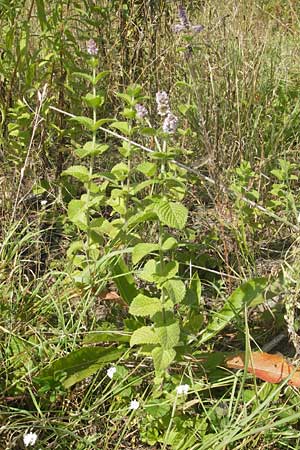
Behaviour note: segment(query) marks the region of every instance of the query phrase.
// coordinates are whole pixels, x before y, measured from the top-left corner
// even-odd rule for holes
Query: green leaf
[[[154,277],[156,269],[156,261],[152,259],[148,261],[147,262],[142,271],[138,274],[141,279],[150,282],[155,282]]]
[[[111,124],[110,127],[115,128],[124,134],[124,135],[129,136],[131,135],[131,132],[132,130],[128,122],[124,121],[119,121]]]
[[[176,239],[174,237],[170,236],[163,241],[162,248],[163,251],[168,251],[177,247],[178,243]]]
[[[155,281],[161,284],[170,279],[175,277],[178,271],[179,267],[178,262],[176,261],[171,261],[167,263],[162,265],[159,261],[156,265],[156,270],[154,276],[153,274],[154,281]]]
[[[176,354],[175,350],[171,349],[162,349],[161,347],[157,347],[152,350],[152,356],[154,365],[156,372],[162,371],[167,369],[174,360],[176,356]]]
[[[36,4],[37,12],[37,14],[41,29],[43,31],[48,28],[48,24],[46,16],[45,9],[44,1],[42,0],[35,0]]]
[[[148,326],[144,326],[134,331],[131,337],[130,344],[131,347],[135,345],[154,344],[158,344],[159,342],[159,338],[151,327]]]
[[[104,96],[98,95],[94,95],[90,93],[89,93],[84,97],[83,98],[88,106],[95,108],[102,106],[104,103]]]
[[[163,285],[163,287],[167,292],[169,297],[175,305],[181,302],[185,296],[186,290],[184,283],[180,280],[174,279],[166,281]]]
[[[82,72],[73,72],[72,75],[73,76],[77,77],[82,78],[92,83],[93,83],[93,77],[90,75],[86,73]]]
[[[142,294],[138,294],[134,299],[131,304],[129,309],[129,313],[136,316],[152,316],[157,312],[162,310],[162,305],[161,300],[155,297],[149,297]]]
[[[127,178],[129,173],[129,169],[127,165],[124,163],[122,162],[117,164],[111,169],[111,173],[115,176],[118,181],[123,181]]]
[[[141,163],[136,166],[136,170],[137,170],[143,174],[148,177],[152,177],[156,175],[157,169],[157,165],[154,163],[148,162],[144,162],[142,163]]]
[[[187,220],[188,212],[187,208],[181,204],[176,202],[170,202],[166,200],[160,200],[155,206],[155,210],[161,222],[169,227],[174,228],[180,230],[184,228]]]
[[[105,77],[110,74],[110,71],[103,71],[99,73],[96,76],[94,82],[93,80],[93,85],[95,85],[101,80]]]
[[[158,327],[155,327],[155,331],[156,335],[159,337],[159,342],[161,346],[165,349],[170,349],[176,346],[179,342],[180,333],[180,329],[179,325],[177,321],[172,322],[172,323]]]
[[[129,305],[138,294],[135,284],[135,280],[130,271],[123,258],[119,256],[118,258],[113,258],[110,264],[110,269],[112,273],[114,282],[117,287],[121,297]]]
[[[86,208],[86,203],[81,200],[77,200],[73,199],[75,200],[71,200],[68,206],[68,217],[70,221],[77,225],[80,230],[86,231],[87,229],[87,220],[85,208]]]
[[[123,354],[125,350],[106,347],[87,347],[71,352],[70,354],[55,361],[49,368],[45,369],[40,373],[39,378],[53,376],[58,372],[63,372],[67,374],[67,377],[62,384],[67,388],[95,373],[102,368],[105,363],[118,360]]]
[[[218,333],[235,317],[240,317],[243,311],[245,305],[250,306],[258,303],[256,301],[263,301],[263,293],[267,286],[268,282],[267,278],[257,278],[250,280],[239,287],[232,293],[221,310],[215,313],[213,317],[200,337],[198,341],[200,345],[209,340]]]
[[[113,121],[113,119],[105,118],[97,120],[93,126],[93,127],[92,131],[96,131],[105,124]]]
[[[78,179],[83,182],[88,182],[90,178],[89,172],[88,169],[84,166],[78,165],[74,165],[76,166],[70,166],[69,168],[62,172],[62,176],[66,176],[69,175],[74,177],[77,179]]]
[[[157,131],[154,128],[150,127],[139,127],[139,131],[142,135],[147,136],[155,136],[157,135]]]
[[[135,245],[132,252],[132,260],[133,264],[136,264],[143,258],[147,255],[154,251],[159,250],[159,245],[154,243],[140,243],[136,245]]]
[[[106,144],[99,144],[93,142],[93,141],[89,141],[81,148],[77,148],[75,151],[77,155],[81,158],[83,158],[87,156],[97,156],[104,153],[104,152],[108,150],[109,146]]]
[[[94,130],[94,121],[90,118],[83,116],[75,116],[77,117],[72,117],[70,120],[78,122],[80,124],[86,128],[87,130],[92,131]]]
[[[91,344],[103,342],[116,342],[121,343],[130,342],[130,336],[132,336],[128,333],[122,332],[115,330],[102,330],[96,331],[98,330],[95,331],[90,333],[86,335],[83,342],[86,344]]]

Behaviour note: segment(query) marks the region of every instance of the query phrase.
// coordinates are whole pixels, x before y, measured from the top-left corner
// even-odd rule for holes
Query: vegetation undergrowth
[[[259,370],[247,372],[254,351],[281,352],[296,365],[300,355],[299,324],[299,210],[299,25],[300,9],[296,1],[217,2],[183,2],[83,1],[1,0],[0,83],[1,134],[0,139],[1,218],[0,271],[0,449],[126,449],[222,450],[233,449],[300,449],[300,401],[298,389],[281,376],[279,384],[263,381]],[[229,369],[227,360],[237,352],[243,352],[246,368]]]

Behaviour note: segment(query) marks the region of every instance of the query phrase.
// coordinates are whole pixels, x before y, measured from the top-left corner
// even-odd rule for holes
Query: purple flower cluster
[[[202,25],[198,25],[192,26],[190,23],[185,7],[181,4],[178,8],[178,15],[180,23],[181,24],[175,24],[173,27],[173,31],[176,33],[180,33],[184,31],[191,31],[195,33],[197,33],[201,32],[204,28]]]
[[[135,106],[136,114],[139,119],[143,119],[148,115],[148,111],[144,105],[140,104],[136,104]]]
[[[156,97],[157,109],[159,115],[162,116],[166,116],[170,111],[169,99],[168,94],[164,91],[160,91],[156,93]]]
[[[87,53],[93,56],[96,56],[98,54],[98,50],[99,50],[96,43],[93,39],[91,39],[86,43]]]
[[[178,119],[175,115],[170,112],[165,118],[163,124],[162,128],[165,133],[173,134],[176,130],[178,125]]]

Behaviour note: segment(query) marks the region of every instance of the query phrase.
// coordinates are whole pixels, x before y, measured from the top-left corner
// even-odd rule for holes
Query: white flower
[[[41,200],[41,206],[46,206],[47,204],[47,200]]]
[[[30,445],[34,446],[37,440],[38,436],[36,433],[29,432],[29,433],[24,434],[23,439],[23,440],[25,447],[28,447]]]
[[[132,410],[136,410],[138,409],[140,405],[138,401],[134,399],[134,401],[133,399],[130,403],[129,409]]]
[[[111,379],[112,379],[117,370],[116,367],[113,366],[111,367],[107,370],[107,376]]]
[[[176,391],[178,395],[182,395],[183,394],[187,395],[190,388],[188,384],[182,384],[184,385],[180,385],[176,387]]]

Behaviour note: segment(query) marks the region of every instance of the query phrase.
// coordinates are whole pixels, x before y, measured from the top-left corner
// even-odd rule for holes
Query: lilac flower
[[[159,115],[164,116],[165,116],[170,113],[169,99],[168,94],[164,91],[160,91],[156,93],[156,97],[157,109]]]
[[[190,24],[185,7],[182,5],[181,4],[178,8],[178,14],[181,25],[186,29],[190,27]]]
[[[90,39],[86,44],[88,54],[93,55],[91,56],[96,56],[98,53],[98,48],[96,42],[92,39]]]
[[[136,104],[135,107],[136,112],[139,119],[144,119],[148,114],[148,109],[147,111],[146,107],[141,104]]]
[[[178,15],[180,23],[181,24],[175,24],[173,27],[173,32],[178,33],[184,32],[189,32],[197,33],[201,32],[204,28],[202,25],[198,25],[192,26],[188,18],[186,10],[184,6],[180,5],[178,8]]]
[[[200,25],[194,25],[196,26],[192,26],[191,29],[192,31],[196,33],[200,33],[202,30],[203,32],[204,26]]]
[[[172,134],[176,131],[178,124],[178,119],[175,115],[170,112],[166,117],[163,123],[163,125],[162,127],[164,132],[167,133]]]

